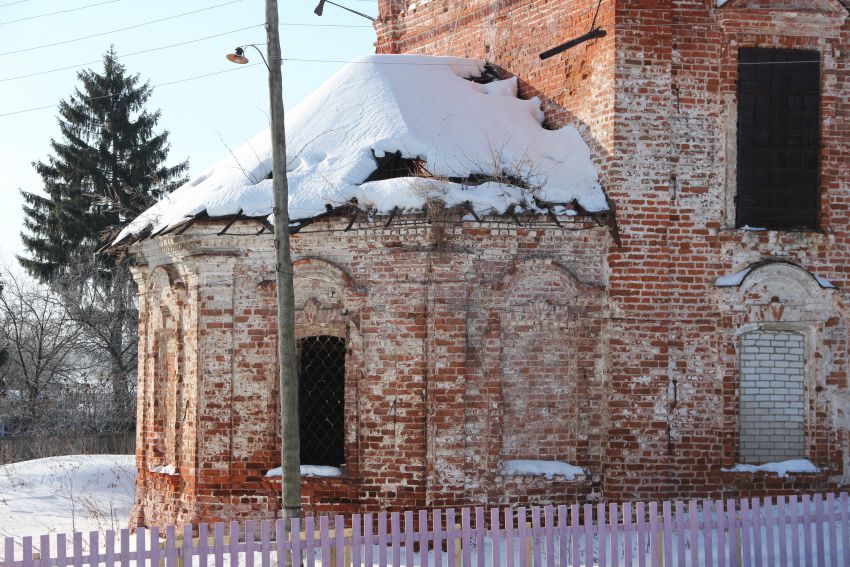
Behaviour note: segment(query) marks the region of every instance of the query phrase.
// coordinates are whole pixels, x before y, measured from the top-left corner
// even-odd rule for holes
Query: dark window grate
[[[780,49],[742,48],[739,52],[737,163],[737,226],[749,226],[773,229],[812,229],[818,227],[819,205],[820,106],[820,54],[815,51]]]
[[[314,336],[304,338],[298,341],[299,361],[299,381],[300,453],[301,463],[307,465],[316,465],[339,466],[345,463],[344,446],[344,392],[346,347],[344,339],[331,336]]]

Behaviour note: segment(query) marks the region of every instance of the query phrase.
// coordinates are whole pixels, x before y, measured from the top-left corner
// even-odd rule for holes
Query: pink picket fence
[[[446,565],[452,567],[622,566],[631,567],[693,566],[754,567],[791,566],[840,567],[850,565],[850,529],[847,493],[769,499],[716,500],[533,507],[529,508],[440,510],[294,519],[288,531],[282,520],[148,529],[97,532],[51,535],[18,539],[6,538],[0,565],[11,567],[107,565],[162,565],[166,567],[243,565],[249,567],[279,565],[334,566],[393,566]]]

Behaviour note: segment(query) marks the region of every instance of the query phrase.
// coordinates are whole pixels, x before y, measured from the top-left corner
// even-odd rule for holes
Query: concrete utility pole
[[[295,362],[294,308],[293,268],[290,253],[288,203],[288,186],[286,174],[286,149],[284,111],[282,95],[282,62],[279,35],[277,0],[266,0],[267,53],[269,66],[269,89],[271,122],[274,207],[274,225],[276,256],[278,323],[278,355],[280,378],[281,448],[282,476],[282,504],[283,518],[288,519],[301,516],[300,440],[299,429],[298,377]]]

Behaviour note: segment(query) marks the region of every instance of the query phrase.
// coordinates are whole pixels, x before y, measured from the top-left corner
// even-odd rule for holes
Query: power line
[[[261,63],[251,63],[253,64],[244,65],[214,72],[194,76],[154,85],[150,88],[155,88],[165,86],[186,82],[199,79],[252,67],[263,64]],[[0,118],[12,115],[20,114],[58,107],[58,103],[49,105],[24,109],[0,114]],[[89,101],[112,97],[119,93],[111,93],[111,94],[87,98],[83,99]]]
[[[15,1],[2,4],[0,4],[0,8],[1,8],[17,4],[24,3],[29,1],[31,0],[19,0]]]
[[[202,37],[173,44],[142,50],[121,55],[115,58],[122,59],[137,55],[181,46],[223,36],[230,34],[248,30],[263,26],[265,24],[258,24],[232,30],[216,34]],[[0,83],[53,73],[65,70],[79,68],[89,65],[95,64],[101,61],[101,59],[85,62],[62,67],[16,76],[0,79]]]
[[[0,22],[0,26],[6,25],[14,23],[36,19],[61,14],[79,11],[93,7],[119,2],[123,0],[107,0],[101,2],[63,10],[31,16]]]
[[[10,55],[52,47],[69,44],[74,42],[108,35],[114,33],[135,29],[154,24],[214,9],[229,5],[243,2],[245,0],[230,0],[230,1],[187,12],[182,13],[125,27],[62,41],[26,48],[3,52],[0,52],[0,56]]]

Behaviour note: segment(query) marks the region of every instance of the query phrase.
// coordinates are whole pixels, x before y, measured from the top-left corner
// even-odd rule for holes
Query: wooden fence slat
[[[485,567],[486,554],[485,551],[485,536],[486,532],[485,515],[483,507],[476,507],[475,510],[476,548],[477,567]]]
[[[599,503],[597,506],[597,518],[596,522],[597,530],[597,539],[599,566],[602,567],[607,567],[608,564],[607,559],[607,529],[606,516],[607,516],[605,504]]]
[[[649,503],[649,540],[650,562],[651,567],[654,567],[660,564],[659,547],[661,539],[659,531],[657,503],[653,501]]]
[[[427,565],[429,554],[429,539],[428,516],[427,511],[423,510],[420,510],[418,516],[418,533],[420,560],[420,565]],[[367,561],[368,566],[372,564]]]
[[[413,567],[414,561],[414,537],[415,531],[413,511],[405,511],[405,544],[406,566],[409,567]],[[359,561],[354,561],[354,566],[359,567]]]
[[[683,500],[677,500],[675,503],[675,519],[677,551],[677,565],[686,566],[685,543],[686,522],[684,504]]]
[[[829,556],[829,563],[830,567],[838,567],[837,541],[836,532],[835,499],[834,493],[828,493],[826,504],[827,518],[828,538],[830,555]]]
[[[232,521],[229,524],[229,553],[230,555],[229,560],[231,566],[239,565],[239,556],[240,528],[238,522]]]
[[[15,539],[12,537],[6,537],[4,547],[4,560],[6,564],[10,565],[14,565],[15,557]]]
[[[51,565],[50,538],[49,534],[45,534],[40,537],[40,546],[39,551],[41,559],[41,565]]]
[[[149,529],[150,564],[152,566],[158,566],[160,559],[160,532],[158,527],[154,526]],[[114,547],[114,544],[109,541],[114,538],[114,533],[110,535],[108,531],[107,536],[107,554],[109,555],[111,547]],[[202,561],[199,567],[206,567],[206,562]],[[107,562],[107,566],[111,563]]]
[[[378,556],[378,563],[380,567],[388,567],[387,556],[387,517],[386,512],[379,512],[377,518],[378,523],[377,528]]]
[[[500,529],[500,509],[495,507],[490,510],[491,521],[490,519],[491,549],[491,559],[494,565],[498,565],[501,563],[500,556],[502,531]],[[451,550],[450,543],[447,548]]]
[[[515,562],[514,559],[514,540],[516,532],[513,528],[514,525],[513,520],[513,511],[510,507],[504,509],[504,527],[505,537],[506,559],[506,567],[514,567]]]
[[[223,567],[225,551],[224,548],[224,523],[216,523],[214,526],[214,547],[215,567]]]
[[[464,508],[461,510],[462,524],[462,538],[463,542],[462,557],[462,563],[463,567],[471,567],[471,552],[470,548],[471,528],[470,524],[471,522],[470,517],[471,513],[469,508]],[[422,561],[421,565],[425,565],[426,563]]]
[[[573,504],[570,508],[570,534],[572,554],[572,567],[577,567],[581,564],[580,553],[580,506],[577,504]]]
[[[183,526],[182,545],[182,549],[179,553],[182,565],[190,567],[193,565],[193,558],[195,554],[193,552],[193,528],[191,524]],[[246,562],[246,567],[252,567],[252,564]]]
[[[756,497],[751,500],[751,511],[752,531],[751,542],[754,557],[753,562],[754,567],[762,567],[763,563],[762,530],[764,523],[761,508],[760,499]]]
[[[307,516],[305,519],[304,526],[305,538],[303,564],[307,567],[315,567],[315,550],[316,546],[315,537],[316,529],[314,516]]]
[[[702,513],[703,545],[705,565],[710,566],[714,565],[712,549],[714,539],[712,535],[715,528],[712,516],[713,512],[713,502],[708,499],[704,499],[702,505]],[[697,567],[698,563],[694,562],[693,567]]]
[[[545,565],[548,567],[555,567],[555,542],[554,507],[550,505],[546,505],[543,510],[545,553]]]
[[[285,519],[279,518],[274,521],[275,544],[276,558],[275,565],[286,565],[286,559],[285,542],[287,539],[287,533]]]
[[[22,538],[22,567],[33,567],[33,555],[32,536],[26,536]]]
[[[400,514],[397,512],[392,512],[390,520],[392,535],[391,539],[392,551],[392,565],[395,567],[401,567],[400,521]]]
[[[96,566],[100,564],[100,534],[96,531],[90,531],[89,538],[89,565]]]
[[[726,503],[727,505],[726,509],[727,533],[727,540],[729,555],[729,567],[738,567],[739,549],[738,525],[735,501],[729,498]]]
[[[802,524],[803,532],[804,554],[805,565],[814,567],[815,556],[813,546],[812,538],[810,529],[812,520],[811,507],[811,500],[808,494],[802,495]]]
[[[609,560],[611,567],[619,567],[620,563],[619,559],[620,537],[619,522],[618,505],[615,503],[610,503],[608,515],[610,527],[609,531],[610,541]]]
[[[717,535],[717,561],[718,567],[726,567],[727,555],[726,540],[726,523],[725,504],[723,500],[716,500],[714,503],[714,510],[715,514],[714,523]]]
[[[456,516],[456,510],[450,507],[446,512],[446,525],[447,527],[446,536],[448,556],[448,567],[459,567],[461,562],[460,551],[460,547],[462,544],[462,540],[459,536],[457,531]],[[412,567],[412,562],[408,564]]]
[[[66,567],[68,563],[67,562],[66,534],[59,534],[57,537],[57,565],[60,567]]]
[[[362,565],[361,560],[361,547],[363,543],[362,536],[362,517],[358,514],[354,514],[352,517],[352,562],[354,566],[358,567]],[[413,529],[412,519],[408,529],[411,540],[414,527]],[[410,517],[412,518],[412,512],[409,512]],[[406,521],[406,527],[408,525]]]
[[[766,557],[765,558],[767,567],[774,567],[776,564],[775,544],[774,519],[774,508],[771,496],[764,497],[762,509],[764,516]]]
[[[300,518],[290,518],[290,522],[288,534],[287,536],[290,543],[291,559],[292,565],[298,566],[302,565],[302,559],[304,552],[301,536],[302,531],[301,520]]]
[[[674,565],[673,560],[673,549],[674,551],[672,532],[673,532],[672,509],[672,504],[669,500],[662,503],[663,517],[663,535],[664,565]]]
[[[533,506],[531,510],[532,528],[531,535],[533,566],[536,567],[543,567],[542,559],[542,555],[540,543],[541,523],[541,511],[539,506]]]
[[[566,505],[559,505],[557,508],[557,531],[559,546],[558,564],[566,566],[569,558],[568,535],[568,509]]]
[[[519,567],[530,567],[528,565],[530,557],[530,549],[528,537],[528,525],[527,521],[526,510],[523,506],[517,509],[516,520],[518,539],[518,543],[517,550],[519,561],[518,560]]]
[[[850,561],[850,504],[847,492],[841,492],[839,495],[840,511],[841,525],[842,541],[841,546],[842,556],[841,556],[844,561],[842,565]]]
[[[787,556],[787,545],[786,537],[787,529],[786,522],[787,504],[784,496],[781,495],[777,497],[776,504],[777,520],[776,524],[777,528],[777,540],[779,567],[788,567]]]
[[[698,567],[699,563],[700,536],[698,510],[698,502],[694,499],[690,499],[688,505],[688,526],[691,544],[690,548],[691,562],[691,567]],[[710,529],[706,526],[703,538],[703,541],[708,543],[703,543],[703,547],[710,547]],[[705,512],[703,509],[703,514],[705,517]],[[706,565],[711,565],[707,561]]]
[[[261,567],[270,567],[271,543],[271,522],[268,518],[261,521],[260,535],[261,533]],[[201,550],[205,544],[205,536],[199,533],[199,558],[201,554]]]
[[[255,537],[255,522],[252,520],[247,520],[244,525],[245,529],[245,567],[254,567]],[[189,535],[184,537],[184,545],[188,539],[189,545],[187,550],[188,554],[183,556],[185,557],[192,558],[191,529],[189,529]],[[191,567],[190,563],[187,567]]]
[[[583,509],[584,516],[583,520],[584,536],[584,548],[585,552],[584,559],[584,563],[588,565],[592,565],[595,563],[596,559],[594,552],[593,508],[591,504],[584,504]]]
[[[623,504],[623,537],[624,559],[624,567],[632,567],[632,549],[633,537],[632,508],[631,503],[627,502]]]
[[[72,539],[73,543],[73,565],[76,567],[81,567],[83,564],[83,548],[82,533],[78,532],[75,532]]]
[[[816,546],[817,563],[818,567],[826,567],[825,558],[825,544],[823,503],[823,499],[821,494],[814,494],[814,516],[815,522]]]
[[[790,516],[791,546],[792,554],[790,564],[792,566],[800,565],[800,540],[798,527],[799,513],[798,504],[796,495],[791,495],[788,500],[788,512]]]
[[[433,539],[434,561],[435,565],[442,565],[442,533],[441,526],[442,516],[439,508],[435,508],[432,512],[432,529]],[[479,551],[483,554],[483,549]]]
[[[648,541],[647,535],[646,512],[645,502],[638,502],[636,506],[637,533],[638,549],[638,563],[639,567],[645,567]]]
[[[329,533],[329,519],[327,515],[323,515],[319,517],[319,534],[321,565],[324,567],[330,567],[331,565],[330,554],[331,556]]]
[[[745,498],[740,500],[741,516],[740,543],[741,553],[741,561],[742,567],[752,567],[752,549],[751,545],[752,523],[749,500]]]
[[[165,551],[166,549],[165,557],[166,567],[177,567],[175,543],[176,538],[175,535],[175,526],[166,526],[166,532]]]

